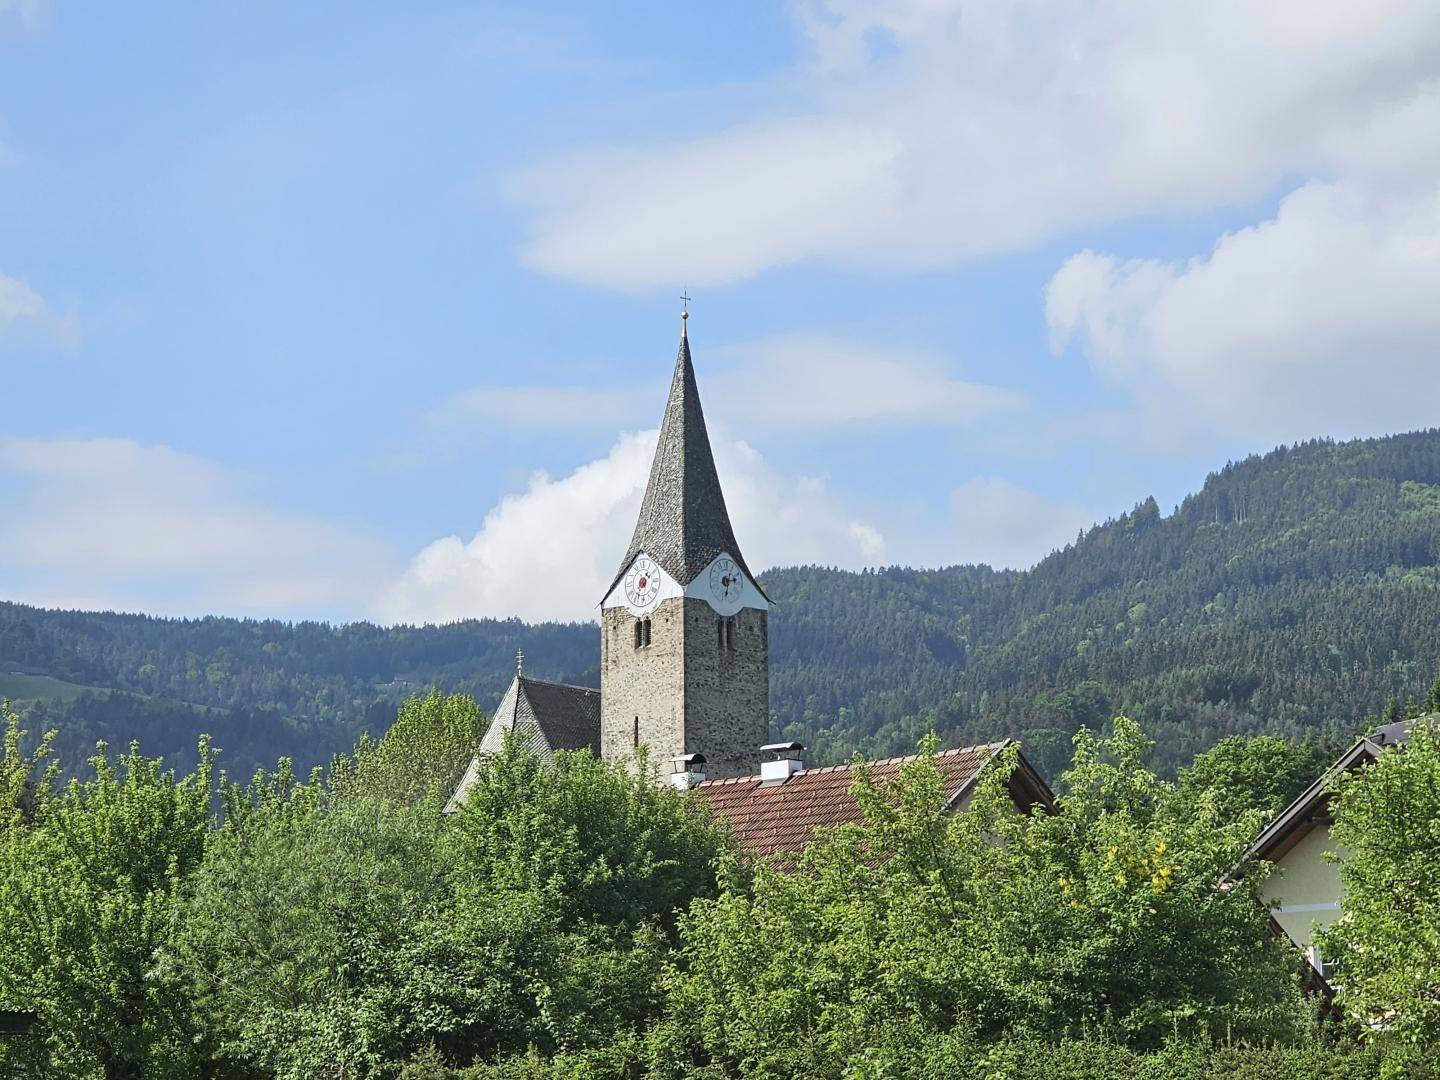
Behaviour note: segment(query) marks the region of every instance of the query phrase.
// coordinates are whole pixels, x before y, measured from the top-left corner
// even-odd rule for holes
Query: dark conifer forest
[[[812,566],[770,570],[762,582],[777,605],[772,617],[772,724],[777,735],[806,741],[820,760],[907,753],[932,728],[945,744],[1020,735],[1031,758],[1049,772],[1068,759],[1072,732],[1128,713],[1157,738],[1160,767],[1172,769],[1228,734],[1263,732],[1338,741],[1388,706],[1424,701],[1440,663],[1440,429],[1372,440],[1305,443],[1227,465],[1170,513],[1148,498],[1123,517],[1095,526],[1027,572],[972,566],[851,572]],[[303,768],[351,748],[359,734],[385,731],[405,697],[428,686],[473,694],[487,709],[504,689],[520,646],[535,676],[597,686],[598,640],[594,626],[475,620],[439,627],[343,626],[220,618],[173,620],[121,614],[51,611],[0,603],[0,694],[14,699],[32,732],[55,727],[64,759],[81,760],[98,738],[117,748],[136,737],[145,751],[187,768],[201,731],[213,735],[224,765],[240,775],[288,754]]]

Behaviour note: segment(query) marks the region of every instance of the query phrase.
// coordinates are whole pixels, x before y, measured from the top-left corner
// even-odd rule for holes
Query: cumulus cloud
[[[59,345],[69,346],[78,342],[79,332],[78,323],[73,317],[57,315],[35,290],[19,279],[0,274],[0,338],[30,335]]]
[[[533,209],[532,234],[520,253],[528,264],[550,274],[609,287],[643,288],[667,282],[725,283],[800,261],[824,260],[867,270],[928,268],[1031,245],[1095,223],[1251,200],[1293,175],[1339,175],[1410,144],[1434,142],[1434,131],[1409,104],[1440,77],[1440,7],[1425,0],[1222,0],[1204,5],[1144,4],[1129,0],[1025,0],[999,5],[942,0],[818,0],[798,6],[806,59],[764,95],[772,109],[729,129],[648,147],[604,149],[537,168],[515,181],[516,195]]]
[[[950,497],[950,508],[955,534],[955,562],[985,563],[997,568],[1028,568],[1050,553],[1075,540],[1079,531],[1093,523],[1094,516],[1078,504],[1067,501],[1054,501],[1002,478],[980,477],[955,488]]]
[[[486,516],[478,532],[467,541],[455,535],[438,539],[419,552],[379,601],[375,615],[387,622],[442,622],[477,616],[517,616],[529,620],[592,618],[630,540],[659,433],[650,431],[622,436],[607,456],[558,479],[542,472],[534,475],[525,491],[506,496]],[[783,477],[769,467],[758,452],[743,442],[716,439],[714,447],[732,521],[749,563],[755,568],[783,563],[818,562],[857,566],[882,560],[885,540],[875,528],[844,513],[819,479]]]
[[[1183,262],[1148,259],[1123,260],[1089,251],[1070,257],[1048,284],[1045,310],[1056,352],[1076,343],[1097,373],[1132,392],[1142,412],[1180,426],[1202,427],[1274,441],[1320,434],[1347,436],[1433,425],[1436,417],[1430,393],[1440,371],[1440,175],[1356,178],[1307,184],[1284,199],[1273,219],[1222,237],[1206,257]]]
[[[54,440],[0,439],[0,473],[20,488],[0,523],[0,550],[5,551],[3,593],[42,604],[95,606],[180,614],[351,615],[363,613],[377,588],[393,571],[389,554],[380,543],[318,518],[269,510],[255,503],[246,480],[205,459],[166,447],[119,439]]]

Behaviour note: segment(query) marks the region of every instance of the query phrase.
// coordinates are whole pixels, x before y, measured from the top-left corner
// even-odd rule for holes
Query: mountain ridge
[[[1421,700],[1440,667],[1440,429],[1345,442],[1317,439],[1230,462],[1165,516],[1151,497],[1023,571],[965,565],[934,569],[892,567],[852,572],[808,565],[766,571],[760,579],[778,605],[772,621],[772,724],[777,734],[809,743],[817,761],[907,752],[928,729],[953,743],[1017,734],[1047,768],[1060,759],[1074,730],[1128,711],[1157,736],[1159,760],[1175,765],[1227,733],[1269,731],[1300,737],[1347,734],[1393,698]],[[60,728],[62,747],[82,756],[97,737],[122,745],[138,733],[144,750],[184,762],[201,730],[211,730],[234,770],[268,764],[281,752],[311,766],[348,747],[361,732],[383,730],[403,697],[432,685],[472,693],[488,709],[507,683],[520,647],[533,674],[573,683],[599,683],[596,624],[484,619],[421,628],[207,617],[195,619],[41,609],[0,601],[0,666],[103,690],[21,703],[30,725]]]

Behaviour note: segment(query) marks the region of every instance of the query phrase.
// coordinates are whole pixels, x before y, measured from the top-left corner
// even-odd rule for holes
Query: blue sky
[[[1428,3],[1221,3],[1193,13],[1141,4],[836,0],[806,4],[630,5],[142,5],[0,0],[0,498],[0,595],[40,604],[418,622],[478,615],[586,618],[627,542],[677,338],[678,293],[689,288],[698,374],[739,534],[752,563],[1026,565],[1080,529],[1154,494],[1167,509],[1228,459],[1301,437],[1375,434],[1433,424],[1440,267],[1440,14]]]

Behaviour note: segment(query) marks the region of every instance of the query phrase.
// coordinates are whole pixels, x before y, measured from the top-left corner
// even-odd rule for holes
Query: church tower
[[[770,602],[747,568],[731,526],[705,426],[684,321],[679,352],[650,476],[633,539],[602,606],[601,691],[601,751],[605,761],[630,761],[642,744],[663,773],[677,755],[699,753],[706,757],[705,773],[712,778],[757,773],[760,746],[769,740],[768,617]]]

